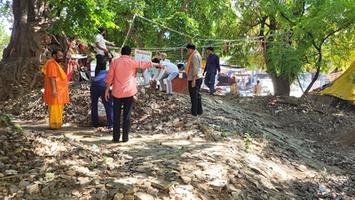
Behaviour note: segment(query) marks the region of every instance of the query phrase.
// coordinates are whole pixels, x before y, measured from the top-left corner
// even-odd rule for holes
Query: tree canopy
[[[355,3],[351,0],[253,0],[227,1],[217,0],[213,1],[195,0],[171,0],[167,2],[154,0],[121,1],[100,0],[65,0],[61,1],[53,0],[42,1],[49,10],[46,23],[50,25],[45,30],[53,34],[60,34],[70,37],[77,37],[92,42],[98,27],[104,27],[108,29],[108,39],[120,46],[126,38],[129,27],[132,22],[132,28],[127,41],[128,45],[141,48],[158,47],[182,47],[189,42],[193,42],[199,47],[214,46],[217,53],[228,58],[228,63],[248,67],[256,66],[266,70],[274,80],[274,85],[288,85],[280,94],[287,95],[289,86],[299,75],[306,71],[316,72],[314,81],[320,72],[327,72],[335,67],[344,68],[349,64],[355,45],[354,23],[355,19]],[[8,13],[12,1],[1,1],[0,8],[1,13]],[[167,50],[171,57],[180,59],[180,48]],[[276,83],[279,79],[283,82]]]

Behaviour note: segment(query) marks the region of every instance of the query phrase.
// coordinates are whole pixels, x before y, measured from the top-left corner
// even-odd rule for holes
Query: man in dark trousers
[[[92,79],[91,88],[90,87],[91,97],[91,106],[92,126],[94,127],[99,127],[98,104],[99,97],[101,100],[104,106],[106,112],[107,122],[107,126],[110,130],[113,126],[113,106],[112,97],[110,97],[107,101],[105,98],[105,93],[106,85],[105,81],[107,77],[108,71],[104,70],[103,70],[99,72],[97,76]]]
[[[98,33],[95,38],[96,54],[96,62],[97,62],[95,70],[95,76],[102,70],[106,70],[106,67],[108,59],[109,51],[106,45],[106,44],[113,45],[115,44],[104,39],[107,32],[106,29],[101,27],[101,28],[98,29]]]
[[[198,51],[196,50],[196,46],[192,44],[188,44],[186,48],[189,54],[188,62],[187,63],[186,70],[188,81],[189,92],[192,106],[191,107],[191,114],[194,116],[200,115],[203,113],[202,104],[201,94],[200,92],[203,78],[202,71],[202,58]]]
[[[113,142],[120,142],[121,132],[120,128],[122,127],[123,133],[122,142],[129,142],[129,134],[131,123],[131,113],[134,100],[134,96],[138,93],[136,78],[136,69],[145,69],[153,67],[157,67],[161,68],[163,65],[157,63],[138,61],[134,60],[131,56],[132,49],[128,46],[124,46],[121,50],[121,56],[115,59],[111,62],[109,70],[106,81],[106,87],[105,96],[108,100],[111,96],[109,92],[112,84],[112,94],[114,105],[114,115],[113,138]],[[123,110],[123,122],[121,127],[121,114]]]
[[[214,49],[213,47],[209,47],[207,48],[207,52],[208,58],[207,56],[206,64],[203,75],[205,75],[205,84],[209,89],[210,96],[211,95],[213,95],[215,91],[215,78],[217,74],[217,72],[220,73],[220,66],[219,57],[215,54],[214,53]]]

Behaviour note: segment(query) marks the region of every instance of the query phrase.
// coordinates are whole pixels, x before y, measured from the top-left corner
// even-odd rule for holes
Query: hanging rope
[[[195,38],[185,33],[180,32],[164,25],[162,24],[147,18],[139,15],[136,15],[142,19],[157,25],[165,28],[180,35],[190,38]]]

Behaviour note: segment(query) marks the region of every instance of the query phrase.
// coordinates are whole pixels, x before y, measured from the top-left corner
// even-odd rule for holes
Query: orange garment
[[[49,115],[49,127],[52,129],[58,129],[62,127],[63,123],[63,115],[64,105],[48,105]]]
[[[185,71],[186,71],[186,74],[188,74],[192,59],[196,51],[192,52],[194,53],[191,53],[188,59],[188,60]]]
[[[46,104],[51,105],[63,105],[69,103],[69,98],[68,83],[67,76],[62,68],[59,63],[58,63],[52,58],[43,66],[42,71],[44,74],[44,100]],[[55,98],[53,95],[53,91],[52,86],[50,80],[51,76],[55,78],[56,85],[57,95]]]

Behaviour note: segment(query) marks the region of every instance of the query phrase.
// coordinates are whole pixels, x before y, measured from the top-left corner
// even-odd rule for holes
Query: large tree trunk
[[[45,36],[44,27],[47,27],[45,17],[48,10],[48,6],[44,0],[13,0],[13,10],[14,22],[10,42],[8,46],[4,51],[3,55],[3,59],[0,64],[0,100],[4,100],[22,95],[27,91],[32,89],[40,82],[39,79],[40,75],[39,70],[41,63],[41,55],[43,51],[43,47],[42,42]]]
[[[273,83],[274,91],[274,95],[277,96],[289,96],[290,94],[290,84],[289,80],[282,77],[280,77],[270,76]]]

